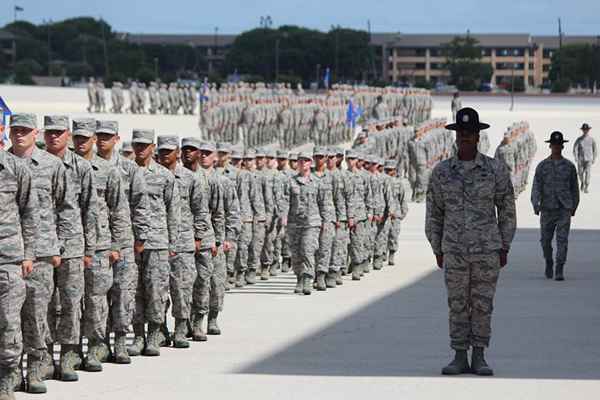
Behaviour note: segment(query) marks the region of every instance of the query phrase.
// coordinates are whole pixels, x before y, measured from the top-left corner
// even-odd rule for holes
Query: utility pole
[[[278,37],[275,42],[275,82],[278,82],[279,78],[279,54],[280,44],[280,40]]]
[[[43,20],[46,24],[47,30],[47,56],[48,58],[47,63],[48,63],[47,72],[48,76],[51,76],[51,34],[50,30],[51,20]]]
[[[335,81],[339,80],[339,33],[340,27],[339,25],[337,26],[331,26],[333,27],[331,28],[335,30]]]
[[[368,31],[369,49],[369,53],[372,72],[373,79],[377,80],[377,71],[375,63],[374,48],[375,47],[373,43],[372,42],[372,38],[371,23],[369,19],[367,22]],[[382,61],[385,62],[385,60]]]
[[[510,111],[513,111],[514,107],[514,89],[515,77],[515,73],[516,63],[513,63],[512,66],[511,88],[511,100]]]
[[[563,37],[562,30],[561,19],[559,16],[558,21],[558,25],[559,45],[559,67],[558,79],[559,81],[562,77],[563,67],[563,56],[562,49]]]

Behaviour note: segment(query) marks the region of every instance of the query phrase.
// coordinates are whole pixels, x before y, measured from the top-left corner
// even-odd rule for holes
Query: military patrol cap
[[[122,146],[121,149],[122,152],[133,152],[133,149],[131,141],[125,141]]]
[[[264,149],[262,148],[257,148],[255,152],[255,157],[258,158],[262,157],[266,157],[266,153]]]
[[[276,158],[276,151],[273,149],[266,149],[265,152],[265,156],[268,158]]]
[[[252,149],[247,149],[244,153],[244,159],[255,159],[256,157],[256,150]]]
[[[334,149],[336,157],[337,156],[344,156],[344,150],[340,147],[335,147]]]
[[[231,144],[226,142],[219,142],[216,147],[218,152],[229,153],[231,153]]]
[[[183,138],[181,142],[181,148],[187,147],[191,147],[197,149],[199,149],[200,144],[200,140],[193,137],[185,137],[187,138]]]
[[[322,146],[315,146],[313,150],[313,157],[316,156],[326,156],[328,155],[328,151],[326,147]]]
[[[460,109],[457,113],[456,118],[456,122],[445,126],[446,129],[451,130],[465,130],[469,132],[478,132],[486,129],[490,127],[490,125],[479,121],[479,116],[476,110],[467,107]]]
[[[217,149],[215,144],[211,142],[202,142],[198,148],[200,149],[198,150],[204,151],[215,152]]]
[[[298,153],[298,160],[304,159],[306,160],[310,160],[312,161],[313,156],[314,155],[309,152],[305,151]]]
[[[297,161],[298,157],[298,153],[294,152],[290,152],[288,156],[288,159],[292,161]]]
[[[284,150],[277,150],[276,157],[276,158],[281,159],[288,159],[288,152]]]
[[[397,162],[394,160],[386,160],[384,164],[384,169],[396,169],[397,167]]]
[[[118,122],[116,121],[98,120],[96,126],[96,133],[101,133],[113,135],[117,135],[118,133]]]
[[[132,133],[132,143],[153,144],[154,142],[155,133],[153,129],[134,129]]]
[[[27,113],[13,113],[11,116],[10,127],[23,127],[31,129],[37,129],[37,118],[35,114]],[[67,125],[68,127],[68,122]]]
[[[345,155],[346,159],[354,159],[358,158],[358,157],[357,153],[353,150],[352,149],[348,149],[347,151],[346,149]]]
[[[568,140],[564,140],[564,137],[562,133],[558,131],[555,131],[551,133],[550,138],[549,140],[545,141],[546,143],[563,145],[561,144],[568,142]]]
[[[73,136],[91,137],[95,134],[96,124],[95,119],[91,118],[84,118],[80,119],[74,119],[72,125],[72,132]],[[53,130],[62,130],[64,129],[59,129],[53,128]]]
[[[49,116],[44,116],[44,130],[48,130],[63,131],[69,129],[69,118],[64,115],[53,115]]]
[[[231,158],[234,159],[243,159],[243,154],[240,150],[234,149],[231,153]]]
[[[178,136],[174,135],[159,135],[157,138],[157,150],[165,149],[166,150],[174,150],[178,148],[179,146],[179,140]]]

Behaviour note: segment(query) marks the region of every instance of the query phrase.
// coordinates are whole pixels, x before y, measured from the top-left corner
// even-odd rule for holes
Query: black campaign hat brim
[[[462,127],[463,128],[473,128],[473,126],[466,125],[461,125],[457,123],[453,123],[448,125],[447,126],[446,124],[445,129],[455,131]],[[484,130],[490,128],[490,124],[483,123],[479,122],[481,123],[478,123],[478,130]]]

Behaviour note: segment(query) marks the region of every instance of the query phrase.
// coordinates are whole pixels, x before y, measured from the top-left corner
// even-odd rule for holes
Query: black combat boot
[[[463,374],[471,372],[470,371],[468,360],[467,350],[456,350],[455,357],[447,366],[442,369],[442,375],[458,375]]]
[[[545,275],[547,279],[552,279],[554,274],[554,267],[552,259],[546,259],[546,262]]]
[[[562,264],[560,264],[556,266],[556,270],[555,279],[557,281],[563,281],[565,280],[564,275],[564,265]]]
[[[483,347],[473,347],[471,367],[473,373],[480,376],[491,376],[494,374],[492,369],[488,365],[485,360],[484,355],[484,351]]]

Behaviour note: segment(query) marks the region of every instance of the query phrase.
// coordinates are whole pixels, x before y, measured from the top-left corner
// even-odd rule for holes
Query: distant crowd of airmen
[[[318,145],[310,152],[295,153],[263,147],[242,149],[229,143],[165,135],[156,137],[152,129],[134,129],[129,143],[116,153],[120,130],[116,121],[85,118],[72,120],[62,115],[45,116],[40,130],[36,114],[13,113],[10,122],[10,149],[0,151],[0,233],[0,271],[6,274],[0,308],[4,324],[0,352],[0,399],[14,399],[13,391],[23,387],[30,393],[46,393],[45,379],[78,380],[78,369],[97,373],[107,361],[128,365],[134,355],[159,356],[161,347],[189,348],[189,340],[206,341],[208,336],[222,333],[216,321],[223,308],[226,289],[244,286],[291,269],[297,277],[294,292],[307,295],[343,284],[345,274],[354,280],[394,262],[401,222],[409,211],[401,177],[397,173],[397,153],[387,160],[375,153]],[[170,333],[165,319],[170,306],[175,325]],[[60,344],[60,358],[54,362],[54,344]],[[133,343],[126,342],[131,326],[134,334]]]
[[[516,197],[526,189],[528,183],[531,165],[537,151],[537,146],[535,137],[529,126],[529,122],[522,121],[513,124],[505,130],[502,142],[500,143],[495,152],[494,158],[501,160],[506,165],[511,176],[511,179]]]

